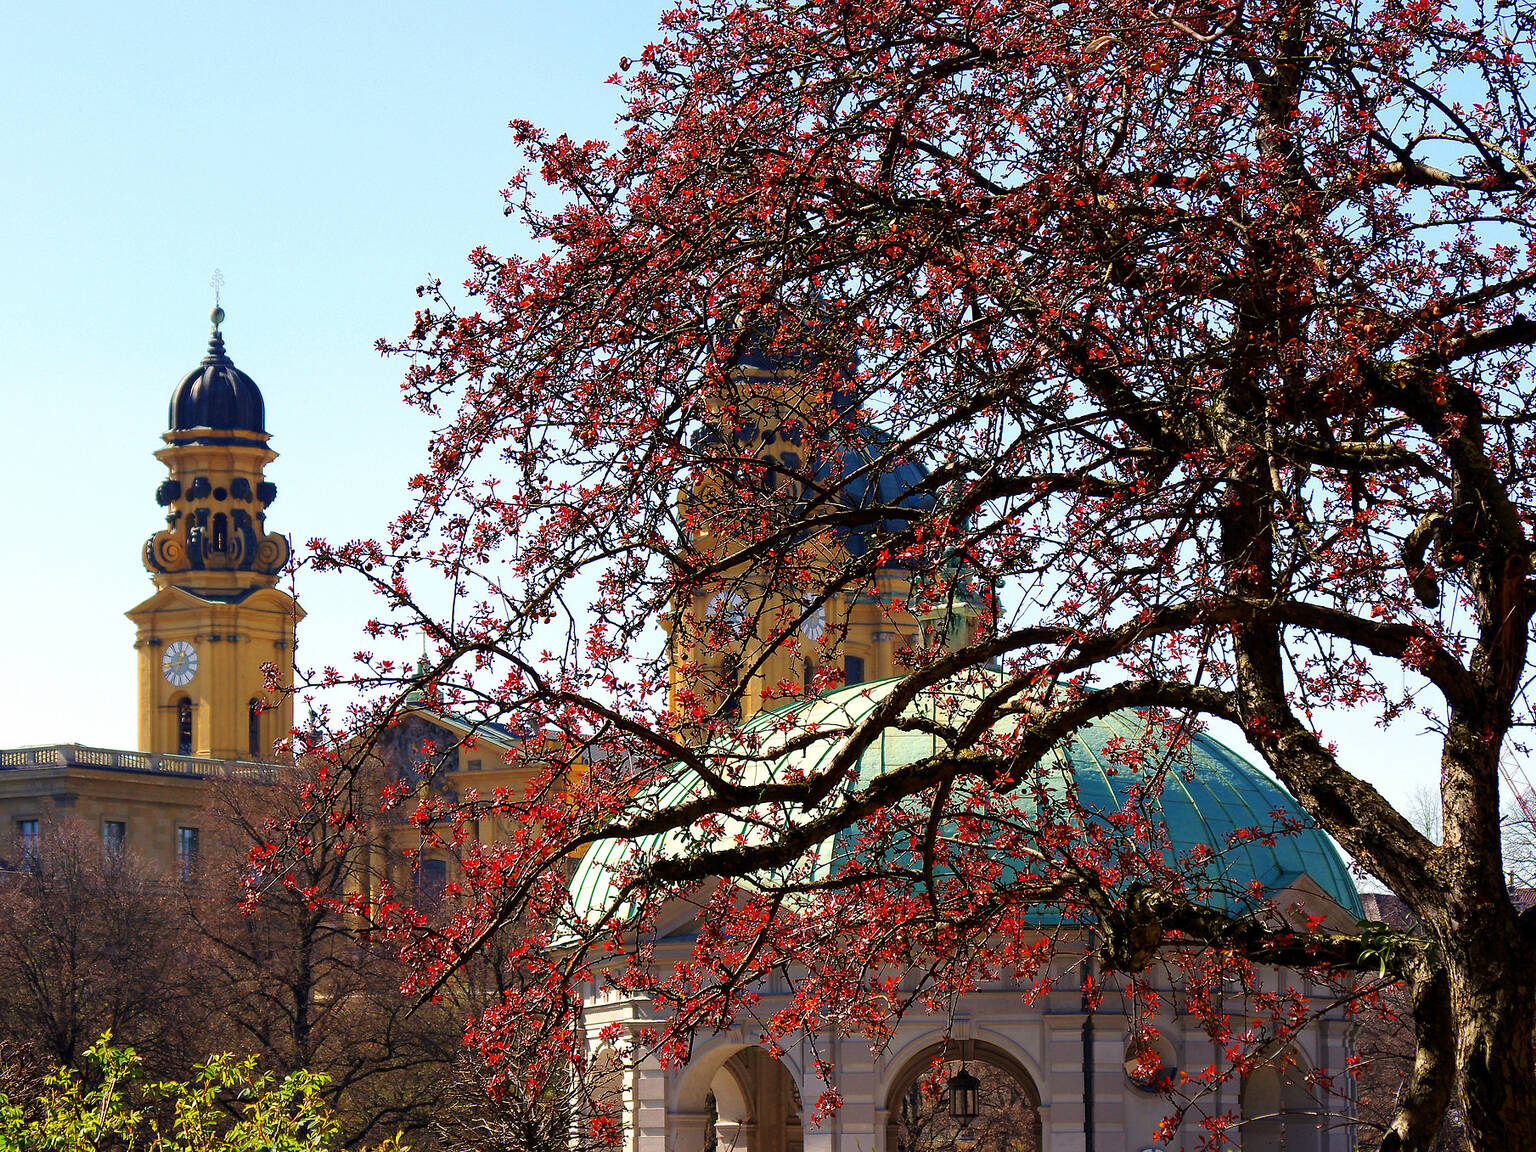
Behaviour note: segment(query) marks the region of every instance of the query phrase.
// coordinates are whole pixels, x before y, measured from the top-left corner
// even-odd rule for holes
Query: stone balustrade
[[[74,744],[58,744],[11,749],[0,749],[0,771],[42,767],[78,767],[159,775],[229,780],[247,782],[273,782],[278,765],[253,761],[232,760],[98,748]]]

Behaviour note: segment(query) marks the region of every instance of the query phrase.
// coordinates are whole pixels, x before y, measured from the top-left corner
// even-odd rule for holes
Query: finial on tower
[[[204,363],[225,361],[226,357],[220,326],[227,315],[220,305],[224,277],[222,271],[216,268],[209,282],[215,294],[215,307],[210,314],[212,325],[208,356],[204,359]]]
[[[215,307],[211,313],[214,336],[219,335],[219,327],[226,315],[221,306],[221,296],[224,279],[222,271],[216,267],[210,280],[210,286],[213,290],[215,295]]]

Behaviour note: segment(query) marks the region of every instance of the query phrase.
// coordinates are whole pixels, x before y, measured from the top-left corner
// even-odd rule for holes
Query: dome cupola
[[[1239,916],[1255,912],[1264,900],[1288,891],[1308,895],[1320,913],[1333,904],[1346,923],[1366,916],[1348,866],[1332,842],[1277,780],[1203,732],[1192,738],[1187,752],[1145,772],[1122,761],[1125,750],[1140,748],[1148,734],[1147,720],[1127,709],[1090,722],[1062,741],[1040,766],[1032,788],[1075,798],[1051,819],[1076,811],[1085,839],[1095,825],[1122,845],[1131,825],[1112,827],[1117,815],[1136,813],[1160,836],[1155,848],[1142,847],[1145,862],[1161,861],[1159,883],[1177,878],[1197,902]],[[744,786],[804,778],[836,755],[846,734],[855,730],[903,681],[900,677],[842,688],[758,714],[738,731]],[[804,809],[785,803],[691,828],[593,844],[581,858],[570,882],[575,913],[590,923],[625,912],[614,905],[632,868],[680,854],[753,841],[766,828],[814,821],[842,800],[840,791],[821,808]],[[872,790],[883,777],[944,751],[933,729],[962,720],[1000,681],[1000,674],[983,672],[924,691],[903,714],[925,726],[887,728],[862,755],[849,790]],[[1018,843],[1039,812],[1031,787],[1000,795],[982,786],[956,807],[963,812],[934,826],[944,838],[965,836],[975,849],[992,839],[1001,884],[1032,874],[1034,859],[995,845]],[[914,870],[901,836],[885,841],[860,821],[810,848],[796,864],[807,879],[825,881],[851,864]],[[707,793],[710,786],[695,772],[681,766],[650,803],[665,812]],[[1024,917],[1044,929],[1069,924],[1061,909],[1039,904]],[[1021,720],[1018,712],[998,722],[997,731],[1012,730]],[[751,875],[732,877],[737,883],[756,883]]]
[[[219,327],[225,316],[223,308],[215,308],[212,313],[213,329],[207,353],[199,365],[183,378],[173,392],[169,405],[168,427],[171,432],[199,429],[264,434],[264,401],[256,384],[248,375],[236,368],[227,355]]]

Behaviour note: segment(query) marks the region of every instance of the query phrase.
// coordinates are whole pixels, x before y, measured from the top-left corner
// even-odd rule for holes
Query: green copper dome
[[[1194,737],[1188,757],[1164,774],[1161,795],[1148,805],[1152,820],[1165,826],[1171,856],[1210,851],[1205,873],[1216,882],[1206,903],[1236,910],[1253,888],[1276,894],[1306,876],[1349,916],[1363,920],[1364,912],[1346,864],[1329,838],[1312,824],[1289,793],[1269,775],[1208,735]],[[759,715],[743,726],[739,739],[745,748],[759,741],[744,783],[781,779],[793,771],[813,772],[837,752],[843,734],[865,717],[901,682],[900,678],[844,688]],[[1135,743],[1145,732],[1144,722],[1132,711],[1119,711],[1086,726],[1058,745],[1057,758],[1062,786],[1069,773],[1083,811],[1108,815],[1120,812],[1144,780],[1137,772],[1113,761],[1112,749]],[[608,841],[593,845],[579,863],[570,884],[575,913],[590,921],[608,912],[617,890],[614,875],[639,860],[696,852],[703,846],[693,833],[672,832],[632,841]],[[926,733],[888,729],[863,753],[858,770],[859,787],[937,751],[936,737]],[[858,853],[856,830],[850,829],[814,848],[813,872],[822,878]],[[641,804],[660,810],[675,806],[703,788],[691,770],[682,772]],[[947,690],[922,696],[906,709],[910,715],[940,709],[950,717],[965,707],[966,692]],[[718,845],[765,840],[771,816],[753,826],[734,821],[710,839]],[[784,742],[786,732],[827,732],[826,738],[787,755],[773,756],[773,746]],[[1300,825],[1300,830],[1274,836],[1249,834],[1248,830],[1271,831],[1279,823]],[[1043,925],[1060,921],[1057,913],[1043,907],[1037,919]],[[1028,812],[1030,800],[1013,800],[1019,811]]]

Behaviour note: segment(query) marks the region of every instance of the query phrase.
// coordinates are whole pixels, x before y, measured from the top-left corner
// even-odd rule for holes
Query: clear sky
[[[610,137],[618,93],[603,80],[654,35],[658,1],[586,0],[561,6],[527,3],[127,4],[92,1],[65,6],[21,5],[10,11],[0,53],[0,388],[5,444],[0,456],[4,552],[0,573],[5,658],[0,661],[0,748],[59,741],[132,748],[137,738],[133,629],[122,614],[152,590],[139,550],[163,520],[153,494],[165,471],[154,458],[172,387],[206,349],[213,269],[223,270],[228,353],[262,388],[278,460],[267,472],[280,488],[268,525],[295,538],[372,536],[405,504],[404,480],[421,466],[429,424],[398,399],[403,364],[379,358],[373,341],[406,333],[423,279],[461,280],[476,244],[506,253],[527,243],[516,223],[502,217],[499,191],[519,164],[505,122],[519,116],[578,137]],[[306,576],[298,591],[309,615],[300,632],[300,663],[345,662],[372,607],[355,581]],[[1384,736],[1353,720],[1340,729],[1347,761],[1399,799],[1431,770],[1433,745],[1406,728]]]

